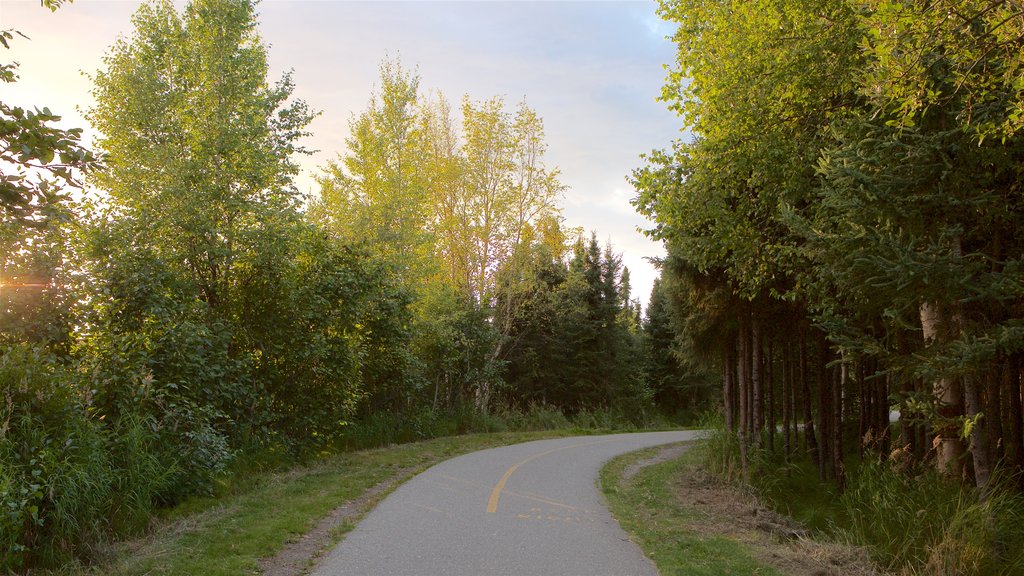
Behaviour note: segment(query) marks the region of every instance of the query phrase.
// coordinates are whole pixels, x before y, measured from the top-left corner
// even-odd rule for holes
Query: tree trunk
[[[751,332],[751,354],[752,406],[752,416],[753,420],[752,433],[754,444],[760,447],[764,426],[764,391],[762,345],[759,322],[756,318],[752,318],[750,326]]]
[[[809,380],[806,343],[802,337],[799,343],[800,369],[800,375],[802,383],[802,387],[804,416],[804,435],[806,450],[811,456],[813,462],[817,467],[821,458],[815,436],[814,422],[813,418],[812,403],[813,402]]]
[[[989,425],[988,438],[993,466],[997,466],[1004,458],[1004,441],[1002,406],[1002,374],[1006,369],[1005,363],[990,371],[986,376],[987,381],[986,388],[987,407],[986,418]]]
[[[784,461],[788,464],[791,452],[790,435],[790,405],[789,401],[790,397],[792,368],[791,361],[791,345],[788,339],[783,342],[781,364],[782,362],[781,399],[782,423],[782,440]]]
[[[774,372],[774,349],[773,342],[770,338],[767,345],[765,380],[764,392],[767,408],[768,448],[773,454],[775,449],[775,438],[776,434],[775,413]]]
[[[988,439],[986,419],[990,416],[983,414],[982,407],[984,401],[977,376],[969,375],[964,379],[964,390],[966,402],[967,416],[973,423],[970,434],[970,446],[973,458],[976,485],[980,492],[982,499],[986,498],[992,469]]]
[[[838,374],[839,382],[833,382],[832,407],[832,420],[831,424],[832,438],[831,446],[832,458],[832,471],[838,490],[842,492],[845,486],[845,471],[843,461],[843,453],[842,440],[844,404],[843,399],[843,392],[846,388],[848,377],[848,366],[845,362],[839,367]]]
[[[732,432],[736,432],[735,409],[736,385],[733,367],[735,359],[735,341],[731,338],[726,341],[723,350],[723,381],[724,413],[725,425],[727,429]]]
[[[1004,392],[1007,396],[1007,408],[1006,445],[1008,457],[1009,472],[1017,477],[1021,489],[1024,490],[1024,416],[1022,416],[1022,405],[1019,357],[1015,356],[1010,358],[1005,367],[1002,380]]]
[[[747,447],[750,429],[750,424],[748,416],[750,411],[748,396],[749,387],[748,340],[749,336],[748,329],[748,324],[745,313],[741,313],[739,325],[738,358],[738,385],[740,426],[739,443],[742,473],[746,479],[748,470]]]
[[[876,383],[876,424],[878,428],[880,436],[879,455],[884,458],[890,452],[890,420],[889,397],[889,375],[883,377],[877,376],[877,363],[873,360],[871,371],[873,375],[873,379]]]
[[[748,447],[752,444],[755,427],[753,397],[753,369],[752,334],[749,314],[747,314],[744,335],[744,353],[741,358],[744,365],[745,373],[745,377],[742,385],[745,393],[746,403],[747,408],[746,412],[747,434]]]
[[[936,424],[937,437],[935,443],[937,449],[936,468],[941,474],[951,477],[960,477],[963,471],[962,466],[964,450],[956,420],[963,412],[962,390],[958,379],[950,376],[942,376],[933,383],[933,392],[939,404],[938,420]],[[924,340],[926,347],[938,346],[950,342],[955,331],[951,315],[941,304],[934,302],[927,302],[920,305],[920,316]]]
[[[828,352],[824,337],[818,337],[820,347],[819,354],[819,362],[817,376],[819,396],[818,395],[819,439],[818,445],[821,456],[818,461],[819,475],[819,480],[823,482],[828,479],[828,469],[831,462],[831,418],[833,413],[832,408],[832,385],[830,371],[828,367]]]
[[[874,435],[873,426],[875,414],[875,399],[872,387],[865,382],[864,373],[865,373],[864,362],[862,361],[857,363],[858,378],[860,383],[859,390],[860,409],[859,414],[859,452],[862,459],[874,444]]]

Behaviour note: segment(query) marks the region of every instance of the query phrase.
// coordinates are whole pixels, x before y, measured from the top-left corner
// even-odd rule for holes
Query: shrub
[[[0,570],[59,564],[77,557],[87,557],[111,530],[137,526],[140,520],[148,517],[153,505],[150,491],[140,497],[137,489],[143,485],[161,485],[168,469],[150,462],[144,468],[124,466],[148,458],[138,445],[123,446],[120,437],[113,435],[90,414],[86,395],[71,374],[38,348],[17,345],[9,348],[0,356],[0,386],[3,396],[0,406],[0,538]]]

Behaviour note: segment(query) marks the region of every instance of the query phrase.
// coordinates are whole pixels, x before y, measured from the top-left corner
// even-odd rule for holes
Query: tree
[[[957,478],[965,469],[960,438],[969,436],[975,481],[985,490],[1002,431],[1020,428],[1002,415],[1004,402],[1014,411],[1021,392],[1005,388],[1006,376],[1016,384],[1015,358],[1021,354],[1018,215],[1019,210],[1021,33],[1018,5],[998,2],[870,2],[866,7],[843,1],[759,2],[737,6],[692,0],[662,3],[661,15],[679,24],[677,62],[661,95],[695,133],[695,139],[649,155],[647,167],[636,172],[637,208],[657,221],[653,235],[668,241],[693,294],[714,293],[703,285],[729,291],[738,333],[723,345],[726,421],[738,416],[742,449],[766,428],[770,444],[774,430],[775,364],[781,360],[784,419],[792,422],[797,396],[802,396],[807,443],[824,476],[831,475],[842,485],[842,432],[850,409],[860,410],[861,430],[874,430],[873,438],[887,438],[883,394],[900,389],[904,433],[920,437],[925,418],[937,436],[937,467]],[[764,323],[781,317],[796,328],[765,337]],[[930,443],[921,438],[912,443],[916,456],[925,457]],[[849,389],[857,387],[859,405],[850,407]],[[1014,437],[1012,453],[1024,453]],[[715,310],[699,313],[712,321]]]
[[[500,264],[511,257],[522,240],[527,227],[556,212],[554,202],[564,187],[557,181],[557,171],[548,171],[542,162],[545,149],[543,125],[539,117],[522,102],[518,107],[514,117],[504,111],[504,101],[499,97],[475,104],[466,97],[462,106],[465,167],[462,202],[467,208],[458,224],[470,232],[469,244],[476,248],[469,252],[469,261],[465,263],[470,293],[482,306],[491,306],[496,296],[496,273]]]
[[[350,135],[346,142],[348,152],[337,161],[328,162],[320,179],[321,195],[311,208],[312,215],[323,222],[341,237],[351,242],[363,242],[396,263],[404,274],[413,274],[413,281],[424,275],[424,261],[430,253],[429,225],[433,219],[433,212],[428,202],[420,143],[423,137],[419,123],[419,76],[402,68],[399,60],[381,62],[379,94],[372,95],[368,108],[350,122]]]
[[[198,413],[239,442],[257,441],[274,429],[298,451],[330,440],[353,412],[365,386],[386,382],[403,383],[413,367],[403,350],[409,338],[405,328],[406,295],[372,257],[329,240],[302,222],[292,178],[297,169],[290,156],[304,151],[297,143],[312,115],[302,101],[288,102],[293,87],[287,75],[273,87],[267,85],[267,53],[257,33],[253,3],[241,0],[197,0],[179,15],[169,1],[144,5],[135,16],[135,35],[115,44],[95,78],[97,103],[88,116],[103,134],[98,144],[108,157],[107,168],[93,180],[110,195],[92,223],[89,266],[98,290],[119,293],[112,305],[121,312],[98,311],[92,323],[100,337],[92,348],[97,378],[125,350],[135,355],[125,359],[126,370],[109,381],[129,383],[136,377],[150,378],[161,393],[190,402]],[[159,415],[173,404],[164,402],[152,407]],[[133,398],[114,395],[113,407]],[[181,355],[180,349],[198,349],[195,355]]]
[[[51,124],[62,119],[47,108],[30,110],[0,102],[0,191],[0,336],[0,340],[7,344],[26,342],[47,345],[66,354],[70,332],[68,313],[67,227],[74,220],[74,210],[65,191],[66,187],[80,187],[79,174],[97,167],[95,156],[79,144],[81,129],[60,129]],[[17,63],[0,64],[0,82],[9,83],[17,82]],[[6,50],[17,33],[11,30],[0,30],[0,43]],[[60,2],[48,2],[47,6],[55,10]]]
[[[297,169],[290,156],[304,150],[296,143],[313,115],[301,100],[286,104],[293,87],[287,74],[273,87],[267,86],[267,50],[258,37],[254,5],[246,0],[199,0],[189,3],[180,16],[171,2],[159,1],[143,5],[133,18],[135,36],[117,41],[104,60],[106,68],[94,75],[96,105],[86,116],[102,134],[96,144],[106,157],[106,169],[94,177],[94,184],[108,193],[110,216],[147,222],[146,236],[132,240],[148,246],[190,278],[214,314],[228,319],[239,273],[238,256],[254,249],[257,237],[275,220],[297,206],[298,198],[291,180]]]

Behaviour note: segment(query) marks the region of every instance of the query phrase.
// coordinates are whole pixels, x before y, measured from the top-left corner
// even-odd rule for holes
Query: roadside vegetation
[[[114,576],[151,575],[182,576],[198,574],[223,576],[254,573],[290,543],[306,536],[334,510],[346,503],[354,503],[351,512],[325,528],[325,535],[316,546],[289,560],[296,574],[328,546],[336,542],[381,498],[400,483],[435,463],[467,452],[524,441],[570,434],[569,430],[532,432],[509,432],[466,435],[346,453],[315,460],[276,471],[261,470],[256,463],[237,463],[235,469],[218,484],[216,494],[211,497],[192,497],[161,514],[147,533],[137,538],[102,545],[95,552],[96,556],[90,564],[67,563],[58,570],[43,573],[67,575],[102,574]],[[382,485],[385,490],[368,494],[373,488]]]
[[[847,482],[841,491],[835,483],[820,480],[817,468],[809,458],[791,458],[787,464],[781,454],[762,450],[750,454],[751,477],[743,476],[737,438],[719,424],[709,435],[706,445],[700,450],[702,467],[725,482],[749,487],[764,502],[780,514],[790,517],[818,539],[860,546],[867,550],[880,569],[893,574],[950,574],[1013,575],[1024,571],[1024,497],[1010,484],[1001,485],[982,498],[974,487],[941,476],[925,463],[894,465],[871,456],[848,459]]]
[[[259,492],[260,473],[302,464],[312,486],[351,450],[475,431],[649,426],[683,421],[716,406],[723,418],[703,462],[712,472],[748,486],[816,531],[865,546],[883,567],[904,574],[1015,574],[1024,569],[1021,514],[1024,485],[1024,21],[1017,1],[756,0],[744,3],[661,0],[659,14],[674,26],[678,51],[661,98],[681,116],[688,137],[648,156],[633,176],[636,209],[656,222],[650,233],[669,249],[646,311],[641,311],[620,256],[594,233],[564,226],[558,168],[547,164],[543,119],[526,103],[464,94],[456,105],[397,60],[380,63],[380,81],[351,123],[349,138],[308,198],[293,185],[308,125],[317,112],[293,95],[292,77],[271,78],[255,5],[251,0],[154,0],[144,3],[95,73],[89,121],[100,135],[91,151],[80,143],[81,129],[58,129],[59,114],[0,105],[0,572],[100,563],[111,542],[149,530],[154,517],[205,507],[203,497]],[[690,543],[686,508],[674,508],[671,484],[682,464],[664,463],[621,485],[638,508],[660,503],[648,519]],[[389,474],[386,461],[369,466],[331,498],[339,502]],[[247,554],[265,554],[306,520],[284,517]],[[1,64],[0,83],[17,82],[18,64]],[[12,30],[0,30],[0,45],[27,41]],[[229,506],[209,509],[209,522],[230,517]],[[726,555],[728,544],[700,542],[711,554]],[[328,508],[296,500],[313,517]],[[63,0],[41,0],[57,17]]]
[[[544,120],[524,101],[511,106],[500,97],[462,96],[456,106],[440,92],[420,89],[420,78],[398,61],[381,62],[379,85],[367,91],[367,108],[353,117],[345,147],[322,170],[318,193],[304,196],[293,184],[308,125],[318,112],[294,96],[292,77],[269,78],[268,49],[260,37],[256,2],[248,0],[153,0],[143,4],[91,77],[95,102],[85,115],[99,136],[90,150],[80,140],[82,130],[58,128],[59,114],[2,104],[0,116],[0,572],[19,572],[104,561],[112,542],[149,531],[154,517],[176,515],[270,472],[301,465],[313,491],[323,475],[342,475],[350,451],[470,432],[538,429],[643,427],[684,419],[713,397],[714,382],[703,374],[682,377],[660,312],[645,321],[620,255],[593,232],[567,228],[561,218],[559,170],[545,164]],[[225,531],[264,530],[233,541],[213,539],[224,562],[251,567],[253,555],[263,554],[329,506],[296,495],[295,510],[264,524],[247,515],[278,494],[270,484],[196,518]],[[352,467],[352,487],[327,490],[332,502],[344,500],[391,472],[373,469]],[[13,30],[1,30],[3,50],[26,39]],[[17,82],[19,65],[4,63],[0,81]],[[185,548],[208,546],[189,534],[179,534]],[[63,0],[43,0],[58,19]]]
[[[1024,370],[1024,187],[1024,24],[1019,3],[983,0],[916,2],[825,0],[719,3],[696,0],[661,0],[660,16],[675,25],[676,55],[661,97],[689,134],[664,150],[651,152],[634,175],[637,210],[656,221],[650,233],[668,246],[659,289],[666,291],[677,359],[721,374],[721,421],[711,469],[751,486],[777,506],[832,537],[865,545],[884,568],[903,574],[1021,574],[1020,520],[1024,485]]]
[[[601,471],[601,485],[612,511],[622,526],[653,561],[662,575],[710,576],[755,575],[818,576],[823,575],[870,576],[878,573],[864,550],[852,546],[816,540],[794,521],[771,511],[748,489],[706,472],[703,462],[710,456],[702,440],[689,446],[660,447],[625,455],[609,462]]]

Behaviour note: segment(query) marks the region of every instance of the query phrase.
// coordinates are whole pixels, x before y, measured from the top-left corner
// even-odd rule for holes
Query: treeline
[[[651,234],[666,241],[670,255],[665,265],[692,357],[717,367],[724,382],[724,420],[738,438],[743,471],[749,469],[751,450],[767,448],[813,458],[823,479],[832,478],[841,490],[849,462],[857,455],[921,473],[926,465],[953,480],[969,479],[984,498],[998,489],[1024,482],[1021,396],[1024,349],[1024,195],[1021,184],[1024,173],[1024,18],[1018,1],[859,2],[844,0],[726,3],[674,0],[661,2],[660,16],[676,25],[677,58],[662,95],[694,137],[647,156],[647,166],[635,172],[636,208],[658,222]],[[898,424],[889,422],[891,409],[899,410]]]
[[[0,572],[90,559],[109,538],[143,528],[155,509],[214,491],[216,481],[233,470],[344,448],[514,425],[644,425],[707,398],[705,380],[680,393],[664,305],[643,318],[621,258],[611,247],[562,224],[558,172],[546,165],[543,121],[523,102],[510,111],[502,99],[463,100],[457,115],[442,94],[421,95],[418,75],[389,60],[381,65],[381,81],[366,110],[353,118],[347,149],[322,171],[319,196],[307,199],[294,185],[302,139],[316,112],[294,97],[289,74],[272,83],[252,1],[193,0],[179,12],[171,1],[145,3],[133,17],[134,32],[114,42],[95,75],[89,121],[100,134],[93,152],[79,144],[80,130],[55,129],[56,114],[1,104],[0,266]],[[3,82],[17,81],[17,65],[0,69]],[[19,40],[15,31],[2,31],[3,45]]]

